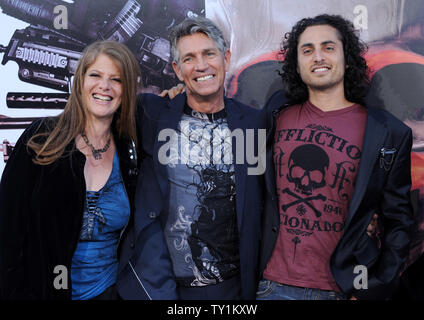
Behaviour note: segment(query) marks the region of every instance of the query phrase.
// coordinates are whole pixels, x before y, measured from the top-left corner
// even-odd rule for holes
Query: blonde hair
[[[78,63],[74,77],[72,90],[63,112],[57,118],[57,123],[54,128],[49,128],[47,132],[35,134],[28,142],[26,146],[34,150],[36,155],[33,161],[37,164],[42,165],[47,165],[52,163],[63,155],[66,147],[84,130],[87,119],[87,111],[83,104],[82,97],[82,92],[85,74],[87,70],[95,61],[100,54],[105,54],[115,62],[120,71],[120,76],[122,87],[121,105],[114,115],[112,125],[119,138],[129,139],[137,143],[135,118],[136,108],[136,99],[137,89],[142,86],[138,81],[140,73],[138,63],[131,51],[123,44],[113,41],[106,40],[94,42],[85,49]]]

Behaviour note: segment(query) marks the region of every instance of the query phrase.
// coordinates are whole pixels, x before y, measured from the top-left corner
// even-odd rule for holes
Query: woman
[[[0,187],[0,299],[112,299],[118,297],[114,288],[117,274],[117,251],[120,239],[128,223],[133,206],[135,182],[137,172],[135,110],[139,71],[138,63],[128,48],[119,43],[111,41],[99,41],[88,46],[79,62],[74,77],[73,89],[63,113],[57,117],[43,119],[35,122],[22,134],[4,170]]]

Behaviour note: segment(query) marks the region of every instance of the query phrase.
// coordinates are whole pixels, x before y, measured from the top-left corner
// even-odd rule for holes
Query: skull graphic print
[[[277,114],[273,150],[273,155],[280,222],[280,230],[273,256],[269,262],[264,276],[279,282],[297,286],[326,288],[332,291],[336,288],[327,263],[344,230],[344,225],[353,193],[355,180],[359,165],[367,112],[365,108],[356,104],[340,110],[325,112],[308,102],[303,104],[286,107]],[[275,252],[283,253],[279,258]],[[311,273],[310,278],[304,276]]]

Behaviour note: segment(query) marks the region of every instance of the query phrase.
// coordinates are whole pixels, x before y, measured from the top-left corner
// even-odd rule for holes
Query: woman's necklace
[[[82,132],[81,135],[84,141],[91,149],[94,159],[98,160],[102,159],[102,157],[101,153],[103,153],[107,151],[109,149],[111,140],[111,136],[109,136],[109,138],[106,144],[103,148],[99,149],[95,149],[94,147],[89,141],[86,135],[85,136],[85,132]]]

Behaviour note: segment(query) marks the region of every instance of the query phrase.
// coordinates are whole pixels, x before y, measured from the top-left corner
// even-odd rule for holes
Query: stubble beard
[[[304,82],[308,89],[313,91],[322,92],[327,91],[330,89],[337,87],[341,82],[343,85],[344,79],[342,79],[338,81],[331,81],[331,80],[325,83],[319,84],[321,83],[310,82],[308,83]]]

